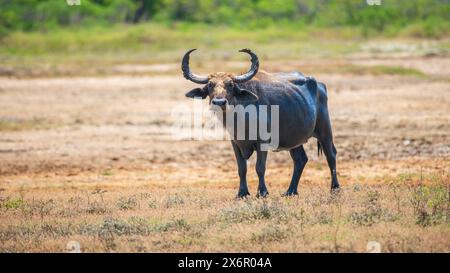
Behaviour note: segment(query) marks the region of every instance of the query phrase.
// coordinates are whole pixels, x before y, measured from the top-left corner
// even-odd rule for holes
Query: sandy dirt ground
[[[2,203],[0,218],[0,251],[66,251],[66,242],[72,239],[83,242],[85,251],[364,251],[367,240],[377,238],[390,246],[384,251],[450,251],[450,230],[448,222],[448,199],[446,211],[447,220],[425,228],[417,224],[416,213],[407,196],[412,185],[437,181],[448,186],[450,173],[450,60],[439,58],[418,58],[403,61],[395,59],[395,64],[420,69],[426,76],[360,75],[332,73],[313,75],[329,87],[329,104],[338,156],[338,174],[348,201],[362,189],[370,194],[376,188],[382,202],[392,200],[388,186],[402,179],[406,210],[411,212],[404,222],[375,222],[353,237],[349,234],[354,222],[341,224],[312,223],[303,230],[293,222],[277,218],[281,213],[308,209],[308,195],[329,198],[329,173],[324,156],[318,158],[316,143],[312,138],[306,145],[309,162],[301,179],[298,198],[285,200],[278,196],[287,189],[293,165],[287,152],[269,153],[267,179],[270,196],[265,202],[255,198],[257,181],[252,157],[248,175],[252,197],[246,201],[233,200],[238,186],[237,172],[231,146],[228,141],[175,140],[171,134],[173,109],[191,103],[183,94],[195,86],[178,75],[140,77],[126,76],[19,79],[15,78],[0,78],[0,116],[2,128],[0,132],[0,195]],[[94,232],[93,241],[85,233],[72,230],[65,235],[43,231],[38,234],[32,233],[38,229],[43,230],[43,225],[58,226],[59,221],[99,223],[101,227],[131,217],[141,217],[147,223],[158,220],[168,224],[167,230],[124,235],[112,230],[106,238],[99,232]],[[258,210],[267,203],[276,212],[266,220],[257,217],[247,224],[240,222],[242,208]],[[100,203],[100,195],[106,209],[97,213],[81,212],[74,216],[61,216],[61,208],[75,212],[73,200],[78,196],[85,207]],[[44,204],[29,216],[24,212],[25,204],[31,205],[36,199]],[[389,60],[357,60],[358,65],[389,64]],[[222,224],[211,224],[211,217],[226,218]],[[293,228],[299,239],[291,240],[292,234],[285,232]],[[333,204],[323,211],[336,211],[340,206]],[[32,235],[15,232],[27,227]],[[250,233],[248,238],[238,236],[241,231]],[[45,199],[53,204],[47,213]],[[315,230],[324,236],[315,238]],[[351,208],[343,211],[353,215]],[[198,222],[210,224],[203,227]],[[343,238],[336,235],[341,230]],[[143,201],[146,209],[140,209]],[[129,200],[131,209],[126,208]]]

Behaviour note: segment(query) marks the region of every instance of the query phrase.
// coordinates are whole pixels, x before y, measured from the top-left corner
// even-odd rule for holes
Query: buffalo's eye
[[[232,92],[233,90],[233,82],[231,81],[227,82],[225,82],[225,87],[228,92]]]
[[[214,83],[210,82],[205,86],[205,88],[209,93],[212,89],[213,91],[214,85]]]

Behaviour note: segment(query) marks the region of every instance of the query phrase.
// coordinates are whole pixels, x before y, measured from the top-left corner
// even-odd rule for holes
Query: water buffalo
[[[251,58],[251,66],[248,72],[241,75],[233,75],[229,73],[221,72],[214,73],[207,76],[200,76],[193,73],[189,67],[189,55],[196,49],[192,49],[185,54],[182,61],[182,70],[185,78],[195,83],[205,85],[201,88],[196,88],[186,93],[186,97],[204,99],[209,96],[210,105],[220,106],[225,114],[228,105],[252,105],[259,106],[264,105],[269,106],[278,105],[279,113],[279,143],[275,150],[289,150],[294,166],[292,178],[288,189],[284,195],[289,196],[298,194],[297,190],[300,177],[308,159],[303,146],[310,137],[316,137],[318,146],[318,153],[324,151],[331,174],[331,187],[332,191],[339,188],[339,184],[336,172],[336,149],[333,142],[332,129],[327,104],[327,90],[325,85],[311,77],[305,77],[301,72],[277,73],[270,73],[259,71],[259,61],[257,55],[247,48],[239,51],[249,54]],[[247,161],[255,150],[257,154],[256,169],[259,180],[257,196],[262,197],[268,195],[264,177],[266,168],[267,150],[260,149],[263,142],[259,137],[255,139],[236,139],[234,135],[231,141],[237,163],[240,182],[238,197],[244,197],[249,195],[246,177],[247,169]],[[271,122],[270,117],[267,122]]]

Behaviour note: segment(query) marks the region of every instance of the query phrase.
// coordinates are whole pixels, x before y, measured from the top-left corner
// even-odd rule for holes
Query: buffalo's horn
[[[184,77],[189,80],[195,83],[201,84],[205,84],[208,83],[209,79],[208,77],[203,76],[199,76],[191,72],[190,68],[189,67],[189,63],[190,53],[196,50],[197,49],[192,49],[188,51],[187,51],[182,60],[182,66],[181,66],[183,73]]]
[[[259,61],[257,55],[253,53],[250,49],[242,49],[238,51],[248,53],[251,57],[251,66],[248,72],[244,74],[233,77],[233,80],[238,83],[247,81],[254,77],[257,73],[259,68]]]

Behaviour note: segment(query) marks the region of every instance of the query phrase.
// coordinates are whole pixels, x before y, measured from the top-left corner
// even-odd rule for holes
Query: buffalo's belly
[[[316,108],[312,105],[307,106],[303,104],[292,108],[295,110],[280,110],[279,131],[279,146],[278,150],[288,150],[299,146],[307,142],[309,138],[313,135],[316,119]]]
[[[305,144],[308,140],[313,134],[314,128],[309,126],[305,128],[304,128],[300,126],[296,128],[293,127],[289,129],[291,130],[286,131],[288,132],[280,130],[279,143],[278,148],[275,150],[289,150],[298,147],[303,144]]]

